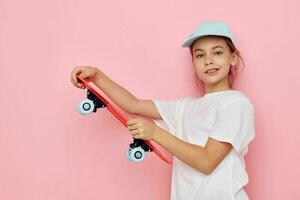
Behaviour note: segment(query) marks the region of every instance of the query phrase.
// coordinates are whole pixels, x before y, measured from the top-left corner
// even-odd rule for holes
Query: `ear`
[[[229,63],[233,66],[237,65],[238,61],[238,57],[235,51],[233,54],[232,52],[231,59],[231,63]]]

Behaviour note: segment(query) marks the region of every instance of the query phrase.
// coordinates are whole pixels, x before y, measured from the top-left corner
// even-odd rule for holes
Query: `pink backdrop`
[[[97,66],[110,77],[137,97],[147,99],[171,99],[198,95],[188,51],[181,47],[184,40],[201,20],[223,20],[230,25],[237,38],[237,43],[246,63],[246,68],[237,80],[237,87],[250,97],[255,108],[256,122],[256,140],[251,144],[246,160],[250,181],[246,188],[251,200],[270,200],[299,199],[300,174],[299,165],[299,125],[300,101],[299,88],[300,84],[299,52],[300,39],[299,16],[299,0],[207,1],[139,1],[106,1],[52,0],[44,1],[32,0],[26,1],[0,0],[0,61],[1,77],[0,92],[1,106],[0,129],[0,199],[11,200],[66,200],[127,199],[164,200],[169,198],[171,173],[171,168],[153,155],[148,155],[144,163],[132,164],[125,156],[125,152],[131,139],[126,129],[107,110],[88,116],[80,116],[76,110],[76,105],[85,95],[84,91],[73,87],[70,82],[70,73],[75,65],[86,65]]]

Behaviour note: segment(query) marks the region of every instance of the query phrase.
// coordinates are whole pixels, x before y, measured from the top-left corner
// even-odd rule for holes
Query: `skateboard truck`
[[[145,141],[140,139],[136,139],[134,138],[132,143],[129,145],[129,149],[127,151],[127,158],[131,161],[136,162],[140,162],[144,160],[146,152],[152,152],[153,150]]]
[[[89,90],[87,92],[87,98],[93,101],[93,102],[95,106],[93,112],[96,112],[98,108],[104,108],[106,107],[105,103],[98,98]]]
[[[150,146],[146,144],[144,140],[138,139],[133,138],[133,143],[132,143],[129,145],[131,149],[132,148],[140,147],[146,152],[151,152],[153,151],[151,147]]]

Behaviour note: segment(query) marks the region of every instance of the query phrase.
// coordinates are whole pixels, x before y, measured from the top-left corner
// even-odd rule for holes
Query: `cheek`
[[[223,72],[221,73],[225,76],[229,74],[230,67],[223,67],[221,72]]]
[[[196,74],[196,75],[199,79],[204,80],[206,77],[206,75],[203,71],[205,70],[200,67],[196,67],[196,65],[194,69]]]
[[[204,72],[203,73],[204,70],[203,65],[198,62],[199,63],[195,62],[193,66],[194,66],[194,71],[198,74],[203,74]]]
[[[221,67],[222,72],[227,73],[229,72],[230,68],[230,64],[229,60],[222,58],[224,59],[216,59],[216,62],[215,63],[219,66]]]
[[[202,63],[204,62],[199,59],[193,59],[193,62],[194,68],[204,68],[202,67],[206,64],[204,63]]]
[[[216,57],[214,60],[216,64],[220,65],[221,66],[226,66],[228,64],[228,60],[224,57]]]
[[[219,72],[219,76],[220,78],[224,78],[229,75],[230,67],[222,66],[222,67]]]

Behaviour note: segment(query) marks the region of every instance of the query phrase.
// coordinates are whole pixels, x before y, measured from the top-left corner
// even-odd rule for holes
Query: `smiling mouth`
[[[211,68],[213,69],[206,70],[205,73],[208,74],[212,74],[216,73],[219,69],[220,68]]]

